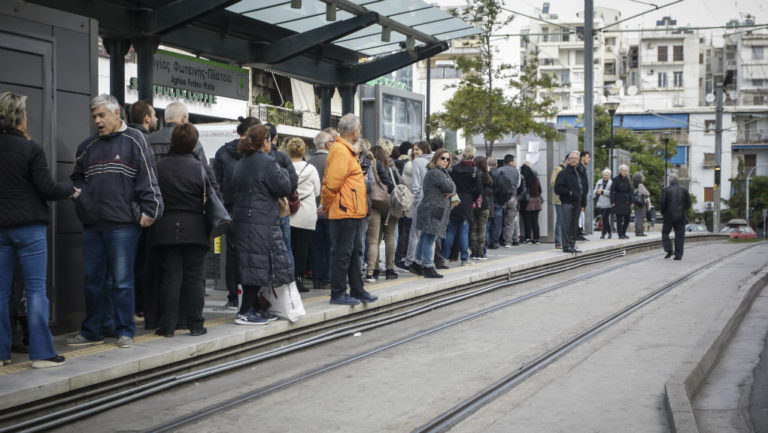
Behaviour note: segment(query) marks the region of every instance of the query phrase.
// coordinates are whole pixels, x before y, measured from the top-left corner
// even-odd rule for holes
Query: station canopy
[[[278,72],[318,85],[354,85],[365,82],[446,50],[450,40],[478,34],[479,30],[436,6],[420,0],[91,0],[27,0],[33,3],[99,20],[100,36],[134,41],[138,38],[153,38],[156,43],[184,50],[206,58]]]

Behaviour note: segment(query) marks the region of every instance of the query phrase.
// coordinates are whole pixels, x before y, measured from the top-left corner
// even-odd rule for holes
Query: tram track
[[[0,429],[0,432],[13,431],[40,431],[63,425],[108,409],[188,383],[250,365],[320,344],[399,321],[476,296],[524,282],[594,263],[598,263],[624,256],[631,250],[639,251],[657,245],[643,244],[632,248],[620,248],[586,256],[578,256],[549,265],[526,269],[492,280],[470,284],[360,314],[353,318],[327,323],[312,329],[294,331],[291,336],[295,341],[282,347],[266,350],[250,356],[179,374],[169,374],[170,368],[166,368],[164,377],[158,371],[156,377],[144,376],[144,383],[79,404],[71,404],[78,396],[71,396],[58,402],[50,401],[35,408],[25,408],[24,414],[35,414],[45,410],[47,414]],[[336,365],[329,365],[295,378],[286,380],[258,390],[251,398],[256,398],[297,383],[308,378],[370,356],[374,354],[488,313],[495,310],[489,310],[474,313],[460,320],[414,334],[402,340],[344,360]],[[262,341],[250,347],[244,346],[189,363],[172,367],[174,373],[248,351],[285,341],[287,336],[276,336],[266,341]],[[654,256],[649,256],[614,266],[528,294],[494,308],[497,309],[535,297],[585,278],[589,278],[646,260]],[[197,420],[201,416],[225,410],[221,407],[196,412]],[[126,387],[125,383],[111,384],[113,391]],[[70,403],[71,407],[51,412],[58,405]],[[172,428],[194,421],[188,418]],[[90,395],[97,395],[98,390],[89,390]],[[4,414],[5,419],[12,417],[12,412]],[[166,431],[167,429],[151,429],[150,431]],[[243,402],[242,395],[237,401]]]

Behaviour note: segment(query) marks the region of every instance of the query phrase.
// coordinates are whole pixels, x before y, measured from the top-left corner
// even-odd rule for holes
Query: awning
[[[665,114],[616,114],[614,120],[614,127],[637,130],[676,129],[674,128],[688,129],[689,114],[680,114],[676,113],[670,114]],[[570,115],[558,116],[557,126],[561,128],[573,127],[578,128],[583,127],[583,120],[582,116]]]

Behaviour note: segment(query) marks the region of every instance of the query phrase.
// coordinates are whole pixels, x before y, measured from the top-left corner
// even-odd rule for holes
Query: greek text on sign
[[[158,50],[154,59],[154,74],[153,85],[164,86],[241,100],[248,100],[248,70],[220,63],[183,55],[176,53]]]

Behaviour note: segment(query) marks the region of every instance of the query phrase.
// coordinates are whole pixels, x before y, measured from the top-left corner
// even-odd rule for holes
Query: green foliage
[[[614,149],[624,149],[630,152],[631,156],[630,163],[630,176],[639,171],[643,173],[646,179],[644,184],[650,193],[652,202],[657,206],[664,184],[664,144],[653,133],[645,133],[639,134],[627,129],[614,127]],[[595,106],[594,139],[594,151],[593,160],[595,171],[595,179],[601,177],[604,169],[609,167],[610,137],[610,116],[603,106]],[[674,156],[677,151],[677,142],[670,138],[668,145],[669,157]],[[580,146],[583,150],[584,127],[579,132]],[[613,173],[614,177],[619,173]]]
[[[763,224],[762,209],[768,208],[768,176],[752,176],[750,179],[750,224],[753,228]],[[730,208],[722,212],[722,221],[726,223],[729,219],[746,217],[746,188],[745,190],[746,177],[742,174],[737,177],[730,179],[733,191],[730,199],[725,201]]]
[[[430,119],[434,127],[445,127],[456,130],[463,129],[466,136],[480,135],[484,136],[486,156],[492,155],[495,142],[508,134],[534,133],[547,139],[557,138],[557,132],[553,127],[537,122],[536,117],[548,118],[556,114],[553,99],[536,100],[536,89],[555,86],[554,80],[550,75],[538,73],[538,64],[534,62],[519,68],[514,68],[510,65],[499,61],[497,50],[492,44],[491,37],[512,20],[512,16],[504,16],[502,12],[503,0],[467,0],[467,7],[459,11],[453,9],[452,13],[480,29],[481,33],[473,37],[480,50],[479,55],[474,57],[463,56],[455,58],[457,67],[464,73],[459,83],[448,87],[455,87],[455,93],[444,105],[445,111],[433,115]],[[518,90],[515,96],[506,96],[501,85]]]

